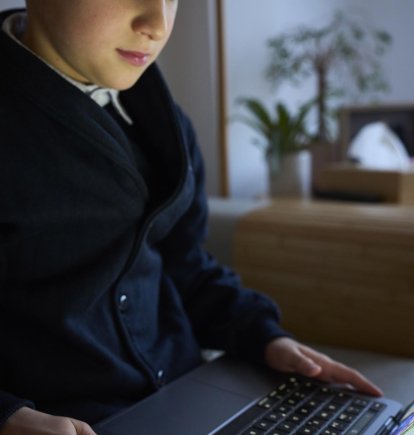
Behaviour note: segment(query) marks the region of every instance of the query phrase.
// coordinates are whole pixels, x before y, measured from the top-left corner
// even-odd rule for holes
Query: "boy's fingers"
[[[314,360],[316,364],[319,364],[322,368],[320,375],[318,378],[325,381],[330,382],[350,385],[363,393],[376,396],[380,396],[383,395],[382,391],[371,382],[367,378],[357,371],[343,364],[337,362],[308,348],[304,347],[302,350],[305,355]]]
[[[75,428],[76,432],[77,435],[97,435],[92,429],[89,425],[81,421],[74,419],[70,419],[71,422]]]
[[[288,362],[288,367],[282,368],[286,371],[296,372],[297,373],[309,377],[314,377],[319,375],[322,371],[322,367],[318,364],[311,358],[302,353],[299,349],[295,349],[295,351],[290,355],[290,359]]]
[[[277,370],[288,372],[296,372],[305,376],[316,378],[323,381],[347,385],[356,389],[362,393],[375,396],[379,396],[383,395],[382,391],[360,373],[356,370],[335,361],[326,355],[293,340],[289,338],[284,337],[275,340],[269,344],[266,354],[266,360],[270,366]]]
[[[314,362],[313,360],[304,356],[302,356],[295,368],[295,371],[300,374],[304,376],[311,377],[315,377],[319,375],[322,371],[322,367]]]
[[[355,388],[360,392],[375,396],[381,396],[383,395],[382,391],[360,373],[348,367],[338,363],[335,363],[335,368],[331,371],[330,378],[331,378],[330,382],[333,382],[343,384],[349,384]]]

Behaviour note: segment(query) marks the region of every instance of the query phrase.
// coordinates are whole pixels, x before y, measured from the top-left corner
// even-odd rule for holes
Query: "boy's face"
[[[23,39],[24,43],[46,61],[66,75],[76,80],[86,83],[92,83],[116,89],[126,89],[132,86],[157,57],[168,40],[172,30],[178,4],[178,0],[27,0],[28,14],[28,27]]]

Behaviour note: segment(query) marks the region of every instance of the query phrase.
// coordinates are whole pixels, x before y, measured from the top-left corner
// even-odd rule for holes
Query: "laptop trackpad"
[[[171,384],[126,411],[112,420],[111,418],[102,425],[98,424],[95,429],[99,435],[155,435],[178,434],[205,435],[212,431],[251,403],[253,399],[188,378],[180,382]]]

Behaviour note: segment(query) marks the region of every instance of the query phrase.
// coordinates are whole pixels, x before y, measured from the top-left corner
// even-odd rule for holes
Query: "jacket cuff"
[[[294,337],[282,328],[272,316],[267,318],[256,319],[248,325],[248,327],[243,331],[239,331],[237,342],[237,356],[248,361],[261,364],[265,364],[265,349],[269,342],[276,338],[283,337]]]
[[[0,390],[0,430],[11,415],[19,409],[23,407],[29,407],[33,409],[35,408],[34,404],[30,401],[16,397],[10,394]]]

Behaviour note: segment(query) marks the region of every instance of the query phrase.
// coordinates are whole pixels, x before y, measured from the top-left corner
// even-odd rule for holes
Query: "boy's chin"
[[[120,91],[124,91],[129,89],[135,85],[140,78],[141,78],[142,74],[140,74],[133,77],[131,77],[125,78],[121,80],[109,80],[105,82],[107,83],[101,83],[100,86],[113,89]]]

